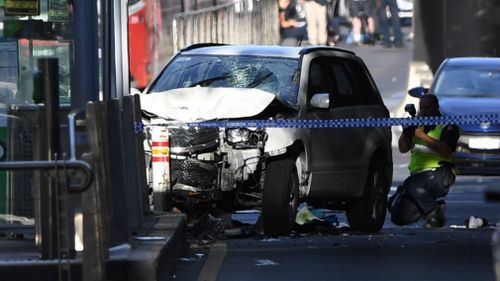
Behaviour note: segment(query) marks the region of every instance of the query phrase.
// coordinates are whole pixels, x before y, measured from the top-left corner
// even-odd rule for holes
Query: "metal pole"
[[[58,75],[59,71],[57,58],[40,58],[38,61],[38,68],[42,74],[42,84],[44,96],[44,102],[46,109],[47,134],[48,156],[47,160],[56,160],[53,155],[60,155],[59,119],[58,115],[59,109],[59,90],[58,92],[59,82]]]
[[[112,28],[112,22],[114,13],[111,8],[112,4],[109,0],[101,0],[101,14],[100,14],[102,29],[102,61],[103,74],[102,79],[102,85],[103,100],[106,101],[110,99],[112,95],[112,78],[114,72],[112,66],[112,43],[111,39],[114,35]]]
[[[56,160],[60,153],[59,128],[59,124],[58,111],[59,107],[58,76],[58,58],[42,58],[38,60],[38,68],[41,72],[42,84],[42,90],[45,106],[45,111],[46,133],[45,138],[47,146],[47,151],[46,160]],[[57,193],[58,191],[53,181],[49,180],[47,188],[40,191],[41,195],[39,200],[42,212],[45,215],[41,217],[42,233],[41,231],[42,251],[41,255],[42,259],[53,259],[58,257],[58,237],[59,233],[58,224],[59,215],[57,209]]]
[[[99,72],[98,55],[97,2],[93,0],[73,0],[74,24],[74,59],[75,63],[74,67],[73,78],[71,104],[71,109],[84,109],[88,101],[99,101],[99,83],[98,76]]]

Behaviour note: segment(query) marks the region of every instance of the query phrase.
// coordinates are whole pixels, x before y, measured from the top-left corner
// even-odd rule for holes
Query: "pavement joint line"
[[[217,280],[217,276],[224,261],[227,251],[227,243],[220,241],[216,243],[210,248],[209,253],[204,265],[200,272],[197,281],[213,281]]]

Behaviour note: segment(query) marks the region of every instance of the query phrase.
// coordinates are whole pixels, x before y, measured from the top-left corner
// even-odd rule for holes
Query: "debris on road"
[[[484,218],[476,217],[471,215],[469,219],[466,220],[464,224],[470,229],[474,229],[478,228],[487,227],[488,225],[488,221]]]
[[[230,213],[219,214],[215,216],[207,212],[195,218],[188,219],[188,225],[187,229],[188,233],[188,240],[190,241],[192,249],[209,246],[219,239],[236,238],[242,238],[250,236],[262,236],[262,227],[260,221],[258,221],[254,224],[243,223],[232,219]]]
[[[208,248],[216,241],[222,239],[228,239],[252,237],[259,237],[265,241],[274,241],[274,239],[266,239],[263,230],[260,210],[241,210],[231,214],[220,210],[213,209],[208,211],[206,210],[201,211],[197,214],[188,216],[187,232],[191,250],[196,250],[200,248]],[[339,235],[346,231],[349,231],[349,226],[345,223],[340,223],[336,212],[327,209],[315,208],[303,202],[298,209],[293,230],[291,237],[304,236],[313,234],[322,235],[326,234]]]
[[[344,223],[339,223],[339,220],[336,214],[330,210],[324,209],[317,209],[310,206],[303,202],[299,207],[296,217],[294,231],[298,232],[299,234],[304,233],[310,233],[314,232],[323,233],[331,233],[338,234],[339,229],[344,229],[347,225]]]
[[[464,225],[450,225],[450,228],[471,229],[484,228],[496,228],[500,226],[500,223],[489,223],[487,219],[485,218],[478,217],[471,215],[469,218],[464,221]]]
[[[465,225],[450,225],[450,228],[454,228],[465,229],[468,227]]]
[[[302,204],[302,205],[298,207],[300,208],[297,213],[295,221],[296,224],[301,225],[311,222],[315,220],[321,221],[325,221],[324,220],[318,217],[311,212],[310,207],[306,204]]]
[[[271,260],[267,259],[260,259],[255,261],[258,262],[254,265],[259,266],[275,266],[280,264],[278,263],[277,263]]]

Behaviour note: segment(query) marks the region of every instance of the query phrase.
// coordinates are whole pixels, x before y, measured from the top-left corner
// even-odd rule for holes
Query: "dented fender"
[[[265,145],[264,152],[272,157],[286,153],[288,148],[293,145],[296,141],[303,140],[305,136],[306,130],[294,128],[267,128],[266,131],[268,135],[268,139]],[[298,156],[296,160],[296,164],[298,176],[301,183],[299,187],[299,196],[302,198],[307,196],[310,190],[310,184],[308,168],[308,150],[306,146]],[[308,144],[304,143],[303,142],[304,147]]]
[[[268,153],[272,156],[283,154],[286,152],[286,148],[292,145],[296,139],[296,129],[284,128],[267,128],[266,131],[268,138],[265,144],[264,151],[266,153]]]

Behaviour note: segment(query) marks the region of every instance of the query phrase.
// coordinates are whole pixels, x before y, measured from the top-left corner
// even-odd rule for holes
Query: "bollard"
[[[152,157],[152,162],[153,206],[154,210],[159,211],[167,211],[169,205],[166,196],[169,191],[170,193],[170,152],[168,135],[168,131],[166,127],[158,127],[160,126],[151,128],[152,149],[151,147]]]

